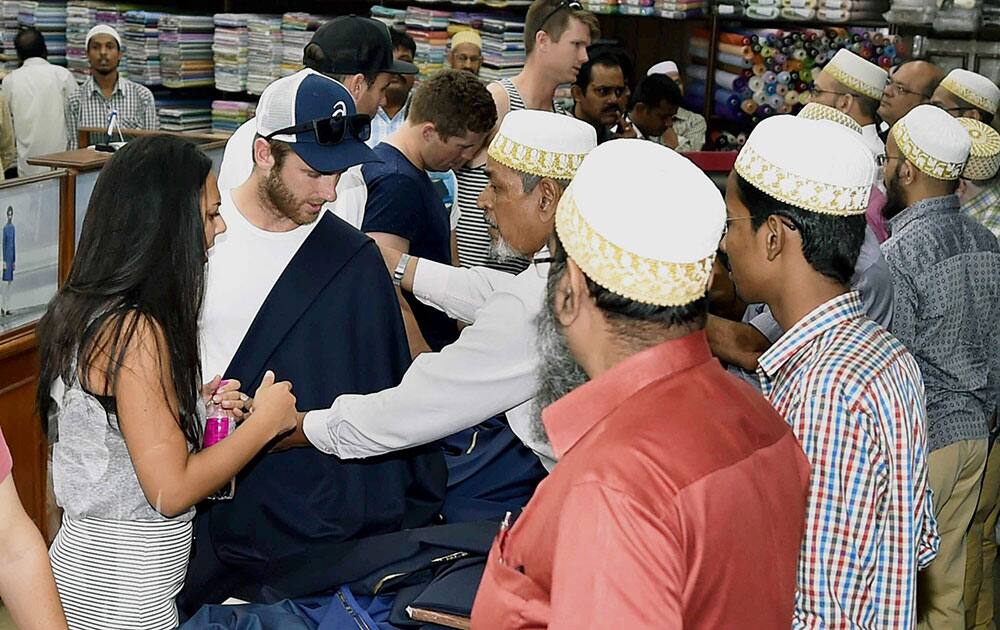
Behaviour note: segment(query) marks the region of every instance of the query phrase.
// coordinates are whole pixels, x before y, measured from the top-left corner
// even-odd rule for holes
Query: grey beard
[[[490,241],[490,255],[495,261],[503,263],[508,262],[514,259],[522,257],[522,254],[514,249],[498,232],[495,238]]]
[[[536,318],[537,344],[539,359],[538,377],[539,383],[533,402],[531,431],[533,439],[550,445],[541,417],[542,410],[588,381],[589,377],[573,357],[569,347],[552,311],[551,292],[547,291],[545,304]]]

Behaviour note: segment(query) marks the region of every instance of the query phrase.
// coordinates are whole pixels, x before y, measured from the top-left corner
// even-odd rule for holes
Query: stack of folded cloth
[[[748,0],[717,0],[713,5],[713,11],[718,15],[724,17],[739,17],[745,15],[747,6]]]
[[[0,20],[2,20],[2,24],[0,24],[0,43],[2,43],[2,49],[4,56],[2,67],[5,72],[10,72],[18,67],[18,62],[14,46],[14,40],[19,29],[18,24],[19,0],[0,0]]]
[[[782,0],[781,11],[781,18],[788,20],[815,20],[817,13],[818,0]]]
[[[67,44],[66,39],[67,17],[67,3],[48,0],[35,1],[29,0],[20,2],[18,13],[18,21],[19,27],[34,27],[41,31],[45,39],[49,62],[56,65],[67,66],[66,54]]]
[[[159,86],[162,82],[159,52],[158,32],[158,25],[162,14],[157,12],[135,10],[124,13],[125,27],[124,38],[126,47],[129,53],[126,65],[130,79],[147,86]]]
[[[743,13],[746,17],[759,20],[773,20],[782,18],[782,4],[783,0],[749,0]]]
[[[246,90],[248,94],[259,95],[273,81],[281,76],[282,49],[282,42],[281,17],[273,15],[253,15],[247,19],[248,40]]]
[[[282,51],[281,76],[289,76],[303,68],[303,50],[312,38],[313,33],[321,23],[321,19],[308,13],[298,12],[289,12],[282,15]]]
[[[83,81],[89,74],[89,62],[85,48],[86,35],[96,23],[96,10],[89,0],[73,0],[67,4],[67,23],[66,27],[67,49],[67,67],[79,81]],[[4,5],[11,4],[15,5],[15,18],[17,1],[4,0]],[[9,50],[13,50],[12,44]]]
[[[864,20],[878,20],[884,12],[888,11],[888,0],[821,0],[816,15],[822,21],[834,23],[846,23]]]
[[[935,16],[937,11],[936,0],[892,0],[891,9],[885,14],[885,18],[888,22],[896,24],[913,24],[917,25],[930,24]]]
[[[619,0],[585,0],[584,7],[591,12],[599,14],[614,14],[619,13]]]
[[[253,16],[249,14],[227,13],[219,13],[214,16],[215,27],[212,46],[213,54],[215,85],[218,90],[226,92],[242,92],[246,90],[248,66],[248,41],[249,37],[248,20]]]
[[[708,4],[706,0],[656,0],[655,5],[655,15],[661,18],[679,20],[687,19],[704,15],[707,9]]]
[[[406,31],[414,40],[416,44],[416,54],[413,60],[419,71],[419,79],[423,80],[435,72],[443,68],[447,51],[449,38],[448,29],[450,22],[450,12],[411,6],[407,8],[406,19]]]
[[[482,20],[480,31],[482,39],[483,65],[480,72],[480,78],[488,82],[516,76],[524,65],[526,54],[523,41],[524,33],[524,19],[511,15],[495,14]]]
[[[656,15],[655,0],[621,0],[618,9],[619,13],[624,15],[647,16],[652,16]]]
[[[373,5],[370,11],[370,17],[385,23],[388,27],[400,30],[405,30],[405,25],[406,9],[388,7],[380,5]]]
[[[179,15],[165,14],[159,21],[159,41],[162,82],[165,87],[176,88],[199,87],[210,87],[214,85],[214,72],[212,47],[214,24],[212,16],[198,15]]]
[[[211,129],[213,133],[219,133],[232,134],[247,120],[254,116],[256,104],[248,102],[224,100],[214,100],[211,105]]]
[[[206,132],[211,130],[211,108],[208,102],[198,101],[174,100],[165,101],[157,101],[157,108],[161,130],[176,132]]]

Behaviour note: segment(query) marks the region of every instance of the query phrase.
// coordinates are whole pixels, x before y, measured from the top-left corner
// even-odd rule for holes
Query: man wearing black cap
[[[269,84],[262,95],[252,124],[252,173],[242,185],[222,192],[221,212],[229,229],[210,252],[200,330],[203,372],[223,374],[252,388],[269,368],[294,383],[297,399],[309,408],[328,406],[341,393],[372,392],[397,385],[410,361],[398,301],[375,243],[322,208],[336,197],[336,189],[344,171],[380,159],[365,143],[370,133],[370,117],[356,111],[352,95],[343,84],[309,69]],[[239,474],[233,499],[199,506],[195,549],[179,604],[189,615],[204,603],[219,603],[229,596],[260,602],[265,589],[290,573],[271,569],[289,556],[312,553],[318,547],[429,524],[438,512],[447,476],[441,451],[411,451],[358,466],[308,448],[260,456]]]
[[[385,24],[373,19],[350,15],[338,17],[322,25],[303,50],[303,61],[306,68],[326,75],[342,83],[354,100],[358,113],[374,116],[383,97],[386,87],[394,75],[415,75],[419,70],[411,63],[395,59],[389,31]],[[250,175],[252,167],[251,157],[255,126],[252,119],[243,124],[228,141],[219,175],[219,188],[222,193],[245,182]],[[366,198],[364,181],[358,166],[344,173],[337,188],[336,201],[326,204],[326,208],[355,227],[361,226]]]

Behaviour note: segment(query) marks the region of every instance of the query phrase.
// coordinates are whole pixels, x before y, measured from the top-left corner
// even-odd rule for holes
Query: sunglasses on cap
[[[563,0],[551,11],[545,17],[539,24],[539,31],[543,27],[550,18],[561,10],[568,9],[575,11],[583,10],[583,6],[582,3],[576,0]]]
[[[335,145],[341,143],[348,134],[362,142],[369,140],[371,133],[371,117],[366,114],[356,114],[351,116],[339,116],[314,120],[278,130],[264,137],[269,140],[278,135],[293,134],[312,132],[315,136],[318,145]]]

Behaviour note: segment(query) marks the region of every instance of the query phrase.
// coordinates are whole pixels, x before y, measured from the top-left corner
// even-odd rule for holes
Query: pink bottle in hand
[[[231,434],[235,429],[235,422],[230,413],[219,404],[209,401],[207,408],[207,414],[203,440],[203,448],[207,449]],[[235,477],[214,493],[207,497],[213,500],[224,500],[233,498],[235,489]],[[225,380],[219,386],[225,385]]]

